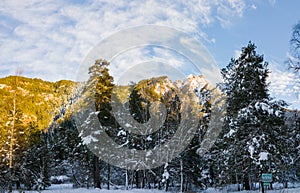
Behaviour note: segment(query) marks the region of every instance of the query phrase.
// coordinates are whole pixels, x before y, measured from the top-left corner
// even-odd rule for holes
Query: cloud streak
[[[284,70],[280,70],[279,66],[281,66],[279,64],[273,61],[271,61],[269,66],[271,73],[270,73],[268,81],[270,82],[270,84],[269,88],[272,95],[276,97],[276,99],[284,99],[287,103],[292,105],[291,108],[299,108],[300,106],[300,87],[298,79],[296,75],[292,72]]]
[[[226,28],[231,25],[231,20],[236,17],[241,17],[246,9],[246,4],[244,0],[227,0],[199,1],[193,0],[185,2],[183,1],[173,1],[151,0],[141,3],[138,1],[85,1],[81,2],[71,1],[31,0],[22,3],[16,0],[3,0],[0,4],[0,30],[1,46],[0,61],[1,65],[0,72],[0,76],[6,76],[14,73],[16,66],[21,66],[24,70],[24,76],[39,77],[48,80],[53,81],[61,79],[75,79],[77,69],[85,56],[100,40],[105,38],[118,31],[130,27],[148,24],[153,24],[169,26],[194,34],[198,34],[200,40],[210,41],[209,36],[202,31],[204,27],[213,24],[218,24]]]

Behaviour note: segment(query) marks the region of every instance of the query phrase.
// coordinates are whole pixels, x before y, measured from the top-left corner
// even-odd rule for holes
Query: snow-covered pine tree
[[[4,127],[5,132],[1,135],[6,138],[2,146],[3,150],[6,154],[5,160],[2,160],[6,166],[3,172],[5,171],[6,181],[9,182],[9,191],[12,191],[12,187],[15,186],[19,188],[21,178],[20,175],[20,161],[22,157],[24,152],[28,145],[27,138],[29,135],[29,128],[23,124],[23,112],[19,109],[16,108],[8,113],[8,120]]]
[[[28,146],[28,138],[31,134],[32,131],[30,127],[25,124],[26,116],[23,112],[21,106],[23,105],[21,100],[19,96],[22,92],[19,87],[19,76],[22,72],[17,71],[17,75],[14,77],[15,81],[12,86],[12,91],[13,95],[11,99],[6,101],[10,109],[6,109],[7,111],[7,121],[4,126],[5,132],[1,135],[6,139],[2,147],[1,147],[3,151],[7,153],[6,161],[8,161],[8,165],[9,179],[8,178],[9,184],[8,191],[12,193],[13,186],[20,189],[20,183],[21,179],[20,168],[21,160],[24,152]]]
[[[199,125],[197,130],[195,131],[193,140],[192,140],[187,148],[182,152],[180,157],[177,162],[178,167],[177,171],[179,172],[176,176],[180,177],[182,172],[184,177],[183,181],[185,182],[182,186],[182,190],[188,190],[189,186],[192,184],[200,189],[204,189],[213,184],[214,175],[210,167],[212,166],[210,156],[210,152],[204,155],[199,155],[199,150],[203,148],[200,143],[204,140],[207,130],[211,115],[211,110],[214,99],[213,97],[215,90],[209,85],[204,76],[196,76],[190,75],[187,80],[185,84],[189,84],[193,83],[193,85],[190,85],[196,94],[198,100],[199,118]],[[181,167],[184,169],[181,171]]]
[[[285,120],[286,132],[289,140],[287,142],[283,147],[285,149],[283,149],[288,155],[285,159],[283,165],[283,167],[281,173],[282,180],[281,181],[286,189],[288,185],[288,182],[296,182],[300,180],[300,148],[300,112],[297,110],[288,110],[285,115],[286,119]]]
[[[29,146],[24,153],[20,162],[20,183],[24,185],[26,190],[31,190],[33,189],[38,190],[42,190],[51,185],[50,182],[49,170],[50,170],[49,164],[50,162],[49,155],[50,153],[48,147],[48,139],[49,133],[45,132],[45,133],[41,132],[37,132],[32,134],[28,140]]]
[[[224,125],[222,146],[220,154],[223,155],[223,171],[232,183],[243,183],[245,189],[250,190],[252,182],[259,180],[261,173],[266,172],[273,173],[274,177],[279,172],[283,157],[282,146],[286,141],[285,135],[283,135],[282,127],[284,123],[284,114],[283,107],[286,105],[284,101],[275,101],[271,99],[268,93],[268,89],[267,78],[270,71],[267,69],[268,63],[264,61],[263,56],[256,53],[256,46],[250,42],[246,47],[242,48],[242,52],[239,58],[233,60],[221,71],[224,82],[223,87],[224,91],[227,95],[227,107],[226,105],[227,114]]]
[[[110,112],[112,109],[111,104],[111,99],[112,91],[114,87],[113,81],[113,77],[109,73],[109,68],[108,70],[109,63],[105,60],[100,59],[95,61],[95,62],[89,69],[89,78],[85,85],[80,94],[82,95],[85,101],[83,101],[84,103],[93,104],[95,105],[95,109],[93,113],[97,111],[98,113],[98,118],[104,131],[108,133],[114,132],[113,128],[116,126],[114,117],[113,117]],[[100,164],[99,159],[96,155],[92,155],[94,156],[93,161],[93,170],[94,174],[93,175],[94,187],[101,188],[100,175]],[[80,135],[86,137],[96,134],[94,132],[98,133],[99,128],[95,128],[88,126],[87,130],[81,132]],[[110,181],[110,166],[108,163],[107,168],[107,186],[109,189]],[[83,134],[82,132],[88,132],[88,134]]]
[[[61,183],[67,180],[72,182],[74,187],[84,187],[88,188],[93,186],[93,153],[83,144],[78,132],[74,118],[67,107],[63,105],[60,114],[54,118],[54,120],[47,133],[48,137],[47,141],[49,150],[48,157],[51,160],[49,164],[50,166],[49,172],[52,178],[52,182],[57,183]]]

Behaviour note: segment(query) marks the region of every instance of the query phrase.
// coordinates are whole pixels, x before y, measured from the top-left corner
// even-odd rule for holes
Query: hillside
[[[25,77],[10,76],[5,78],[0,78],[0,94],[1,98],[0,105],[0,120],[2,121],[1,126],[5,125],[9,119],[13,109],[13,101],[15,93],[16,95],[16,111],[22,114],[21,119],[24,124],[31,124],[39,130],[43,130],[47,129],[53,118],[59,111],[61,105],[67,102],[71,96],[75,83],[71,81],[63,80],[56,82],[49,82],[38,79],[25,78]]]
[[[4,78],[0,78],[0,94],[1,98],[0,105],[0,113],[1,127],[3,127],[8,121],[13,109],[13,100],[15,92],[13,91],[17,90],[16,95],[16,111],[21,112],[22,114],[22,122],[26,125],[32,124],[38,130],[46,130],[53,120],[54,116],[59,115],[62,105],[67,105],[72,96],[73,90],[76,83],[69,80],[62,80],[55,82],[50,82],[35,78],[34,79],[30,78],[13,76],[9,76]],[[142,81],[134,88],[141,91],[142,97],[151,96],[153,98],[160,98],[160,95],[168,90],[171,84],[166,77],[161,77],[157,78]],[[115,91],[121,101],[125,101],[130,91],[129,86],[119,86],[115,87]],[[204,80],[202,76],[198,77],[194,77],[190,76],[186,81],[193,83],[193,81],[199,81]],[[291,111],[287,109],[288,123],[292,117],[290,117]],[[183,84],[183,82],[178,82],[175,84]],[[299,114],[296,110],[294,113]],[[141,89],[146,88],[148,89]]]

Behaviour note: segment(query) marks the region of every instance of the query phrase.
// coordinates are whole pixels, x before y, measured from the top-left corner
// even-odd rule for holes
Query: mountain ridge
[[[0,109],[1,107],[0,116],[1,120],[6,120],[7,116],[12,111],[13,107],[13,99],[15,94],[16,104],[16,110],[22,112],[23,118],[27,118],[27,123],[35,124],[38,130],[44,130],[51,122],[54,114],[58,113],[59,109],[63,103],[67,103],[72,94],[75,82],[67,80],[62,80],[55,82],[51,82],[36,78],[29,78],[21,76],[7,76],[9,77],[0,78],[0,95],[2,99],[0,103]]]
[[[27,123],[36,123],[38,130],[45,130],[51,123],[54,117],[58,115],[62,106],[68,104],[74,96],[74,89],[80,84],[71,80],[59,80],[54,82],[48,81],[38,78],[32,78],[21,76],[8,76],[6,77],[0,78],[0,95],[2,99],[0,102],[0,118],[2,121],[7,119],[7,116],[11,111],[13,104],[12,104],[14,92],[16,89],[16,102],[17,110],[22,110],[24,121]],[[143,80],[136,84],[137,87],[153,87],[153,92],[149,94],[159,96],[159,92],[165,92],[168,86],[165,85],[170,84],[170,81],[167,77],[163,76],[154,78]],[[205,77],[202,75],[190,75],[184,80],[177,81],[172,84],[183,85],[187,82],[190,82],[195,89],[197,85],[192,84],[200,84],[205,85]],[[116,90],[123,88],[119,92],[129,92],[129,86],[119,86]],[[296,114],[300,114],[300,110],[295,110]],[[156,80],[162,85],[155,84]],[[286,112],[293,111],[287,108]],[[155,85],[147,85],[151,83]]]

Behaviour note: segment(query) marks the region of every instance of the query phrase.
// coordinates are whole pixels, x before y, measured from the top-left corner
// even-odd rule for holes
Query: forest
[[[248,46],[242,47],[240,57],[231,60],[227,66],[221,70],[223,81],[217,88],[210,85],[203,75],[190,75],[186,79],[173,82],[165,76],[151,78],[125,86],[115,85],[113,77],[109,73],[109,62],[104,59],[96,60],[89,69],[89,79],[85,82],[59,81],[54,83],[20,76],[11,76],[0,79],[1,112],[0,137],[0,181],[1,191],[24,190],[34,190],[43,191],[52,184],[71,183],[74,188],[127,189],[158,189],[168,191],[204,190],[210,187],[220,187],[235,184],[238,190],[255,190],[263,174],[272,174],[272,183],[281,183],[285,188],[290,183],[300,182],[300,112],[296,110],[289,110],[287,102],[270,97],[267,79],[270,73],[263,56],[257,53],[255,43],[249,42]],[[175,157],[163,164],[164,160],[158,160],[157,165],[152,163],[157,160],[142,160],[141,163],[132,162],[131,158],[125,159],[112,149],[101,148],[99,138],[100,133],[105,133],[119,147],[135,152],[156,148],[172,140],[176,142],[180,151]],[[152,130],[153,122],[142,134],[132,128],[132,123],[145,124],[155,117],[162,122],[158,130]],[[213,141],[203,149],[208,136],[212,136],[212,124],[219,129]],[[296,72],[300,69],[298,60],[287,61]],[[187,90],[194,97],[185,99],[177,89]],[[123,108],[128,109],[131,119],[122,114]],[[97,124],[90,123],[91,115],[96,115]],[[92,112],[81,110],[88,105],[92,105]],[[180,141],[190,142],[182,150]],[[164,105],[163,109],[156,108],[155,102]],[[192,137],[188,138],[185,134],[192,131]],[[191,128],[186,126],[189,121],[193,123]],[[159,114],[160,110],[165,110],[165,114]],[[177,135],[178,131],[182,131],[181,136]],[[188,110],[183,106],[188,103]],[[220,111],[219,117],[215,114]],[[169,151],[162,149],[164,153]]]

